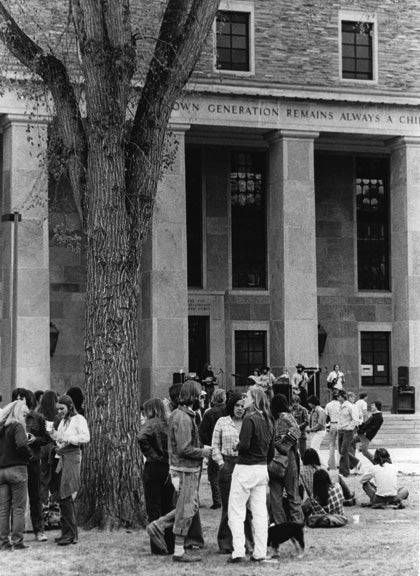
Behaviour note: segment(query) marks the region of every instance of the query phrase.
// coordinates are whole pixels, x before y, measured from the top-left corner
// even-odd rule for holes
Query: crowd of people
[[[55,539],[58,546],[65,546],[78,543],[78,531],[74,503],[80,484],[81,447],[90,440],[88,425],[83,415],[83,396],[81,390],[75,387],[59,397],[52,390],[35,392],[22,388],[15,388],[12,393],[12,401],[0,411],[0,550],[25,550],[31,547],[24,542],[25,514],[28,499],[33,532],[38,542],[46,542],[48,539],[45,533],[45,510],[49,508],[51,502],[57,503],[60,513],[61,535]]]
[[[343,507],[356,505],[356,498],[345,480],[351,473],[360,474],[361,463],[354,453],[359,442],[362,454],[373,464],[361,476],[363,490],[370,497],[365,505],[403,507],[409,492],[397,486],[397,471],[386,448],[379,448],[373,455],[367,448],[382,424],[381,404],[378,400],[371,404],[371,415],[367,410],[367,394],[361,393],[358,401],[335,381],[331,388],[331,399],[323,409],[316,395],[304,396],[307,407],[302,405],[302,395],[294,392],[290,403],[285,395],[266,393],[273,387],[261,385],[252,378],[246,394],[215,388],[208,410],[203,410],[204,388],[195,379],[173,385],[169,391],[170,398],[165,401],[153,399],[156,409],[151,415],[145,403],[145,421],[139,440],[146,462],[146,470],[155,470],[152,482],[148,471],[145,477],[145,492],[149,521],[147,528],[152,554],[171,554],[175,562],[199,562],[202,558],[199,550],[203,545],[199,504],[199,486],[204,461],[208,460],[207,469],[212,497],[211,509],[222,509],[216,542],[220,553],[228,555],[228,563],[246,562],[248,554],[252,562],[264,562],[271,554],[267,547],[269,526],[320,526],[339,527],[348,523]],[[327,433],[329,440],[329,462],[321,462],[320,446]],[[297,387],[306,386],[297,381]]]
[[[343,507],[356,505],[356,499],[346,480],[351,472],[361,475],[362,486],[369,499],[366,503],[374,508],[389,506],[400,508],[408,495],[407,489],[398,487],[397,472],[385,447],[370,453],[369,444],[383,424],[381,401],[373,401],[369,414],[366,393],[361,393],[358,400],[343,388],[344,379],[337,364],[333,371],[339,376],[330,379],[331,399],[324,408],[316,395],[308,395],[304,367],[299,364],[289,397],[275,393],[275,378],[268,367],[250,380],[247,392],[219,389],[208,364],[203,382],[192,379],[170,386],[168,399],[152,398],[144,403],[141,430],[138,439],[145,461],[143,479],[151,553],[162,555],[171,554],[174,562],[199,562],[204,539],[200,515],[199,490],[203,466],[206,462],[212,500],[211,509],[222,511],[216,539],[219,553],[228,555],[229,563],[245,562],[248,554],[252,562],[263,562],[277,550],[268,550],[269,526],[343,526],[348,522]],[[44,510],[53,502],[59,506],[61,533],[55,540],[60,547],[78,543],[78,534],[74,503],[80,484],[81,449],[90,439],[88,424],[84,417],[83,395],[78,387],[59,397],[51,390],[35,394],[26,389],[18,388],[13,391],[11,403],[0,410],[0,550],[26,550],[29,546],[24,542],[25,514],[28,499],[33,532],[37,541],[46,542]],[[327,434],[329,447],[328,462],[323,462],[320,447]],[[363,462],[355,455],[358,444],[361,453],[370,463],[361,470]]]

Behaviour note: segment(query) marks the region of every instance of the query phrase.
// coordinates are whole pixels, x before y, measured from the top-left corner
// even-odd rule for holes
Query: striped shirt
[[[212,458],[220,467],[223,463],[223,456],[237,457],[238,453],[237,448],[239,441],[239,434],[241,426],[236,426],[231,416],[226,416],[218,419],[213,430],[212,441]],[[242,421],[239,422],[242,426]]]

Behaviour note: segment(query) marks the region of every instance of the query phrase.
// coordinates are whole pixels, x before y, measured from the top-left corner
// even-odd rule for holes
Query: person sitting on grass
[[[398,508],[405,508],[401,501],[407,499],[409,493],[406,488],[398,488],[398,470],[392,463],[389,452],[384,448],[378,448],[375,452],[373,460],[373,467],[362,476],[360,481],[364,491],[369,497],[371,503],[366,505],[372,505],[372,508],[381,508],[387,506],[394,506]]]

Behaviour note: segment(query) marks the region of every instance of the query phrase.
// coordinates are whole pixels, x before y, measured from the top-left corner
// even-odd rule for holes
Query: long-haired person
[[[163,401],[158,398],[153,398],[143,403],[143,409],[146,421],[140,432],[138,439],[142,452],[146,459],[143,475],[147,515],[149,522],[156,520],[174,508],[174,497],[175,491],[169,473],[168,438],[168,424]],[[174,537],[171,529],[167,529],[164,534],[164,538],[167,551],[173,554],[174,546]],[[151,540],[150,543],[152,555],[166,553]]]
[[[276,525],[287,521],[303,522],[304,518],[299,495],[299,461],[298,442],[301,434],[299,426],[290,411],[287,399],[283,394],[276,394],[271,401],[271,410],[274,420],[274,441],[275,451],[273,459],[269,465],[270,489],[270,509],[272,520]],[[288,501],[288,515],[283,506],[283,496],[285,490]]]
[[[313,490],[312,509],[315,514],[333,514],[344,515],[343,504],[344,498],[342,489],[339,483],[333,483],[329,475],[327,470],[321,468],[316,470],[313,477]]]
[[[363,475],[360,481],[364,492],[368,495],[371,502],[374,507],[380,507],[391,504],[403,508],[401,501],[406,499],[409,494],[407,488],[398,488],[398,470],[393,464],[389,452],[384,448],[379,448],[374,452],[373,463],[373,467]]]
[[[27,466],[31,454],[28,444],[28,439],[25,428],[26,424],[26,416],[29,410],[24,401],[18,399],[4,407],[0,415],[0,550],[14,549],[19,550],[29,548],[23,541],[23,536],[25,524],[25,513],[27,498],[27,485],[28,479]],[[11,532],[11,539],[8,538]]]
[[[254,538],[254,551],[251,559],[256,562],[266,559],[267,549],[268,523],[266,500],[266,492],[268,480],[267,462],[273,457],[273,425],[267,397],[260,386],[251,386],[248,390],[245,400],[245,407],[248,411],[244,418],[239,437],[238,456],[232,476],[228,508],[229,526],[232,532],[233,552],[228,561],[234,563],[244,561],[246,554],[244,525],[248,500],[251,509]]]
[[[179,397],[179,405],[172,413],[169,420],[169,451],[171,476],[179,483],[178,494],[173,531],[175,536],[175,543],[173,560],[179,562],[194,562],[201,561],[201,556],[197,554],[190,554],[185,552],[186,539],[194,517],[199,509],[199,485],[203,458],[210,457],[212,452],[210,447],[202,448],[195,419],[195,411],[199,405],[201,386],[197,381],[187,380],[182,386]]]
[[[218,478],[221,496],[222,508],[222,514],[217,536],[218,545],[220,553],[231,553],[233,549],[231,531],[228,524],[228,506],[232,475],[235,464],[237,460],[238,452],[237,448],[239,441],[239,436],[242,426],[244,414],[244,401],[241,394],[233,393],[229,398],[226,404],[226,410],[227,416],[223,416],[217,420],[213,431],[212,440],[212,459],[219,468]],[[253,546],[252,528],[249,514],[247,514],[245,522],[245,535],[247,540],[248,548],[251,550]]]
[[[67,395],[59,396],[57,407],[58,414],[61,419],[57,431],[53,432],[53,436],[57,444],[57,450],[60,460],[57,470],[61,475],[59,493],[59,500],[62,535],[56,539],[57,544],[61,546],[78,543],[78,534],[74,503],[75,498],[80,486],[81,446],[90,441],[90,435],[86,419],[82,415],[77,413],[72,399]]]

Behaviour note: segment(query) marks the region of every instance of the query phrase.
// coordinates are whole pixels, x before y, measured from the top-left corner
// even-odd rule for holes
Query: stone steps
[[[372,441],[370,445],[372,449],[379,447],[394,448],[420,448],[420,414],[394,414],[384,413],[384,422],[380,430]],[[323,449],[328,449],[328,437],[323,440],[321,447]]]

